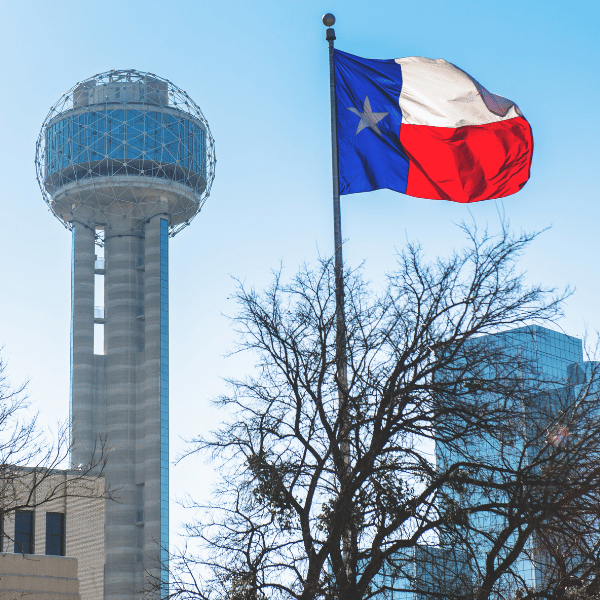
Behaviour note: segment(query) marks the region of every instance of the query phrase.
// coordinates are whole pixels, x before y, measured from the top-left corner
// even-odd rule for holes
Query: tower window
[[[65,556],[65,517],[64,513],[46,513],[46,542],[45,555]]]
[[[34,513],[31,511],[16,511],[15,516],[15,525],[14,548],[14,553],[30,554],[34,554]]]

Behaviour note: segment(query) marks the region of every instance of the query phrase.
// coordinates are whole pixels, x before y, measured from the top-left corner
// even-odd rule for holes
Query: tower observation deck
[[[36,169],[41,192],[52,213],[72,232],[71,381],[72,467],[89,463],[104,438],[109,451],[105,479],[121,499],[106,506],[105,540],[106,554],[104,597],[108,600],[135,600],[150,573],[167,585],[169,509],[168,418],[169,391],[168,240],[191,222],[209,195],[215,168],[214,140],[201,110],[182,89],[155,75],[132,70],[110,71],[80,82],[65,94],[50,110],[42,126],[36,149]]]

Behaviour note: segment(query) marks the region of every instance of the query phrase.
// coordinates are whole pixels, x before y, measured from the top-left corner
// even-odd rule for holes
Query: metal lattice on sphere
[[[70,230],[77,221],[116,234],[134,230],[135,225],[157,214],[168,214],[170,236],[174,235],[189,223],[200,210],[209,195],[215,172],[215,147],[208,123],[197,104],[182,90],[169,81],[153,74],[132,70],[112,70],[92,77],[75,85],[52,107],[43,123],[36,145],[36,163],[37,178],[44,199],[57,218]]]

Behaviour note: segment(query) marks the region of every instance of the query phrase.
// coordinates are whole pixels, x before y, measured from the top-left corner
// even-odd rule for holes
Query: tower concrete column
[[[139,268],[139,258],[143,250],[143,235],[137,223],[132,220],[130,229],[135,230],[129,234],[111,234],[112,228],[107,228],[105,236],[105,312],[106,316],[105,335],[106,363],[106,428],[109,453],[107,467],[110,473],[110,483],[119,499],[119,503],[108,503],[106,510],[105,542],[110,551],[106,561],[105,595],[116,600],[133,600],[131,582],[135,581],[139,590],[143,585],[143,550],[140,543],[141,512],[135,481],[138,396],[138,370],[143,351],[143,272]]]
[[[153,569],[158,577],[161,566],[166,567],[167,557],[164,551],[168,543],[168,224],[168,215],[160,214],[149,219],[145,231],[145,356],[143,394],[143,412],[139,421],[144,423],[144,435],[138,447],[144,458],[143,462],[145,487],[145,521],[144,544],[146,556],[154,562]]]
[[[80,464],[88,464],[93,457],[95,434],[93,426],[95,374],[94,363],[94,287],[95,265],[95,229],[78,222],[73,226],[72,257],[72,279],[71,300],[72,304],[71,343],[71,416],[72,438],[72,465],[74,469]]]

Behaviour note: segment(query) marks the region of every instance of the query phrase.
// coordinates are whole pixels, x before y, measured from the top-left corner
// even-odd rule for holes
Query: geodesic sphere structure
[[[169,81],[153,74],[132,70],[112,70],[92,77],[75,85],[52,107],[43,123],[37,142],[35,162],[38,182],[44,199],[55,216],[70,230],[75,221],[116,233],[132,230],[156,214],[169,214],[170,235],[174,235],[189,223],[200,210],[209,195],[215,172],[216,161],[214,143],[207,121],[199,108],[185,92]]]

